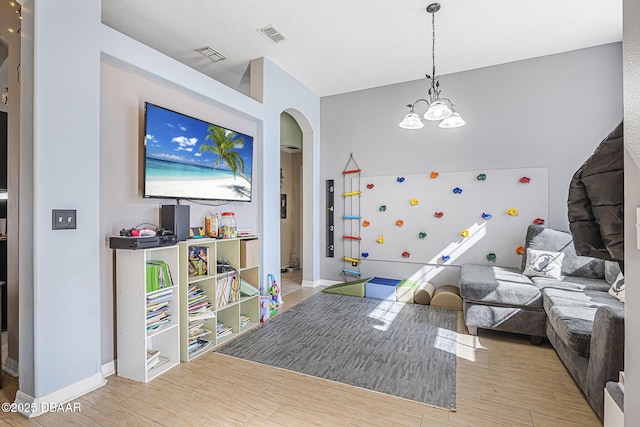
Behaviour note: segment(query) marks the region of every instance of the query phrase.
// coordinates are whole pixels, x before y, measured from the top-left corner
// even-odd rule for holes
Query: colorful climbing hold
[[[482,218],[486,220],[488,220],[492,218],[492,214],[488,213],[484,213],[483,211],[482,216]]]
[[[362,226],[367,227],[370,225],[370,221],[366,220],[365,219],[362,223]]]
[[[427,233],[423,232],[420,232],[418,235],[419,239],[423,239],[427,237]]]
[[[468,229],[463,229],[465,230],[461,230],[460,233],[464,238],[469,237],[470,233]]]
[[[491,262],[495,262],[496,260],[496,254],[494,253],[490,253],[486,255],[486,259]]]
[[[508,215],[513,216],[517,216],[518,214],[518,209],[516,208],[510,208],[506,211]]]
[[[404,221],[402,219],[398,219],[395,223],[396,226],[401,227],[404,225]]]
[[[376,240],[377,243],[383,244],[385,240],[384,237],[380,236],[382,237],[378,237]]]
[[[533,222],[533,224],[538,225],[543,225],[545,222],[545,220],[541,218],[536,218]]]
[[[430,178],[433,179],[437,178],[439,176],[439,172],[435,171],[432,171],[430,174]]]
[[[370,183],[366,185],[367,190],[368,189],[372,189],[374,188],[374,184]]]
[[[531,178],[524,176],[519,179],[519,182],[525,184],[530,182],[531,180]]]
[[[486,174],[482,173],[478,175],[477,178],[478,181],[482,181],[486,180]]]
[[[442,218],[444,214],[443,212],[439,211],[437,212],[435,212],[434,215],[436,218]]]
[[[379,211],[383,211],[382,212],[386,211],[387,208],[386,205],[382,205],[379,207]]]
[[[402,257],[403,257],[407,258],[410,257],[410,253],[406,251],[402,252]]]
[[[419,204],[419,200],[415,198],[411,198],[413,199],[410,199],[410,204],[411,206],[415,206]]]
[[[457,187],[452,190],[454,194],[462,194],[463,190],[459,187]]]
[[[520,246],[518,247],[517,247],[515,251],[516,251],[517,254],[522,255],[525,253],[525,248],[524,246]]]
[[[448,255],[442,255],[441,257],[442,261],[446,262],[450,260],[451,257]]]
[[[361,255],[362,258],[367,258],[369,257],[369,253],[367,252],[362,252]]]
[[[403,183],[405,180],[405,178],[403,177],[398,177],[397,180],[398,183]]]

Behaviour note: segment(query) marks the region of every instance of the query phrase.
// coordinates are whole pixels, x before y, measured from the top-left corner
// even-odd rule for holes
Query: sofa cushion
[[[565,275],[583,277],[600,279],[604,279],[604,266],[605,264],[603,260],[587,257],[578,256],[575,251],[571,234],[561,231],[551,229],[538,225],[529,225],[525,240],[525,249],[533,249],[557,252],[563,252],[565,255],[562,266],[562,274]],[[526,264],[526,260],[523,256],[521,271],[524,271]]]
[[[461,268],[460,285],[460,292],[462,299],[500,306],[521,306],[542,308],[542,301],[540,291],[529,278],[519,273],[516,269],[485,265],[463,264]]]
[[[558,279],[555,279],[539,277],[532,278],[532,280],[538,289],[550,288],[554,288],[574,290],[583,290],[608,291],[610,286],[606,281],[599,279],[594,279],[581,277],[563,276]]]
[[[618,276],[621,272],[619,265],[617,262],[609,261],[605,261],[605,280],[611,285],[615,282]]]
[[[562,265],[564,256],[564,252],[554,252],[532,249],[528,249],[526,252],[526,268],[521,273],[529,277],[535,277],[560,278],[562,270]]]
[[[548,321],[553,328],[560,340],[573,351],[584,357],[589,357],[590,343],[591,335],[593,327],[593,322],[597,308],[589,307],[563,306],[553,306],[550,311],[547,311]]]
[[[623,303],[625,303],[625,282],[624,275],[620,272],[616,279],[608,291],[609,295],[613,296]]]
[[[542,289],[544,309],[548,313],[553,306],[566,306],[590,308],[596,308],[604,305],[624,307],[624,304],[620,302],[614,297],[609,295],[607,291],[584,290],[572,289],[562,289],[547,287]]]
[[[584,357],[589,357],[590,340],[593,327],[593,321],[598,307],[605,305],[623,307],[622,303],[604,291],[569,289],[562,289],[551,287],[546,287],[541,290],[543,297],[543,303],[549,324],[554,330],[562,342],[569,348]]]

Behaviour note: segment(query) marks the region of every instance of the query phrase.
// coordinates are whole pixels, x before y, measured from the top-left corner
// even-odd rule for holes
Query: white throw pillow
[[[562,265],[563,259],[565,254],[562,252],[553,252],[531,249],[527,249],[527,259],[525,268],[523,274],[530,277],[540,277],[553,278],[557,279],[561,277]]]
[[[619,272],[619,274],[613,283],[609,290],[609,294],[615,297],[619,300],[624,303],[625,301],[625,282],[623,274]]]

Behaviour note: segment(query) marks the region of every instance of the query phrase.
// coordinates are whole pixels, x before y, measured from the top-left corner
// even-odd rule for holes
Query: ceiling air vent
[[[268,39],[272,42],[276,44],[281,42],[287,40],[287,38],[282,32],[272,25],[267,26],[256,30]]]
[[[226,57],[225,55],[219,52],[208,46],[195,50],[199,53],[210,59],[213,62],[218,62],[223,60],[227,58]]]

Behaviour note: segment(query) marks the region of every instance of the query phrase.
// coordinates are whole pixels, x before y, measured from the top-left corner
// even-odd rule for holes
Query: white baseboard
[[[325,286],[323,287],[329,286],[334,284],[343,283],[339,281],[333,281],[329,280],[319,279],[320,280],[313,281],[303,280],[301,286],[304,287],[312,287]]]
[[[103,377],[102,373],[97,373],[92,376],[83,380],[79,381],[64,388],[42,397],[35,398],[19,390],[18,389],[14,403],[19,413],[29,418],[34,418],[52,410],[59,410],[64,404],[96,389],[105,385],[107,381]],[[69,404],[67,411],[80,410],[79,407]]]
[[[109,362],[101,366],[101,371],[104,378],[115,374],[116,372],[116,360]]]
[[[5,365],[3,369],[3,371],[10,375],[10,376],[18,378],[19,374],[19,367],[18,362],[11,358],[7,357]]]

